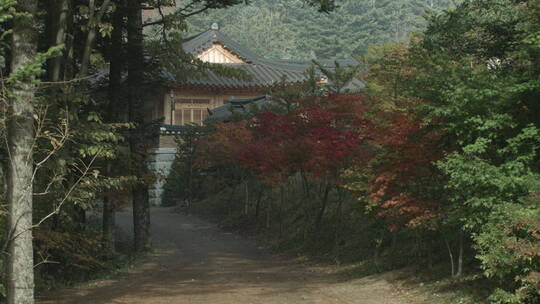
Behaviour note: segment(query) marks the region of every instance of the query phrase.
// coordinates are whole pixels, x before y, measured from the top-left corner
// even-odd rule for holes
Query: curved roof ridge
[[[312,61],[304,60],[270,59],[264,57],[257,54],[248,48],[242,45],[218,29],[209,29],[199,34],[192,36],[184,40],[183,45],[185,51],[193,54],[197,54],[212,47],[213,44],[218,43],[249,63],[269,66],[269,67],[282,69],[290,71],[296,71],[300,69],[304,70],[312,64]],[[326,66],[333,66],[333,62],[358,65],[358,61],[351,57],[332,60],[314,60]]]
[[[237,55],[249,61],[254,61],[259,59],[262,57],[257,54],[248,48],[243,46],[231,38],[227,35],[218,30],[215,30],[217,38],[215,42],[223,44],[227,48],[233,52]]]
[[[249,49],[243,46],[219,30],[213,29],[209,29],[197,35],[192,36],[183,40],[183,47],[185,51],[194,55],[210,48],[213,44],[218,43],[225,47],[236,55],[242,58],[248,62],[259,60],[261,57]]]
[[[245,63],[219,63],[219,65],[233,67],[242,70],[251,76],[252,80],[241,80],[216,73],[210,70],[207,74],[199,79],[190,79],[185,84],[236,87],[263,87],[272,85],[282,80],[284,75],[287,82],[294,83],[306,81],[306,72],[313,61],[303,60],[271,59],[258,55],[250,49],[237,42],[224,33],[220,31],[218,27],[214,27],[196,35],[186,38],[183,42],[182,46],[186,52],[196,55],[210,48],[215,44],[219,44],[245,61]],[[334,60],[315,60],[326,68],[334,68],[337,61],[340,65],[360,65],[360,62],[352,57]]]
[[[184,38],[182,42],[185,43],[186,43],[204,34],[209,31],[211,30],[209,29],[207,30],[202,32],[191,36],[187,38]]]

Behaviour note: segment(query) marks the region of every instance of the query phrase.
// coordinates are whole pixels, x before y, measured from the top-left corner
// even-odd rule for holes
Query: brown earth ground
[[[152,212],[152,233],[154,252],[143,264],[127,271],[114,279],[91,282],[82,286],[48,294],[39,298],[37,302],[42,304],[57,303],[98,304],[104,303],[157,304],[198,304],[246,304],[250,303],[277,304],[304,303],[412,304],[423,303],[423,297],[406,292],[400,288],[400,278],[404,274],[398,271],[369,276],[361,278],[344,280],[340,267],[304,265],[297,260],[272,255],[267,250],[257,246],[253,241],[221,230],[214,225],[195,217],[181,215],[168,208],[154,208]],[[117,223],[124,229],[130,231],[130,211],[118,212]]]

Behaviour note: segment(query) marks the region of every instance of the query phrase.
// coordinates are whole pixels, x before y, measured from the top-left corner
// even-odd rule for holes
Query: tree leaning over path
[[[33,76],[28,77],[28,65],[34,61],[37,52],[38,34],[34,18],[37,12],[38,0],[19,0],[16,7],[18,12],[13,21],[12,47],[13,51],[11,65],[12,73],[10,78],[14,80],[12,94],[8,106],[8,116],[7,130],[9,161],[7,195],[9,207],[9,235],[8,282],[8,304],[28,304],[34,302],[34,270],[32,234],[33,159],[32,150],[34,139],[34,119],[35,113],[33,105],[35,96],[36,86],[33,82]]]

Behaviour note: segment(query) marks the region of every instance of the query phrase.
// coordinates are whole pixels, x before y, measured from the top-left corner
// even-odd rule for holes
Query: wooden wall
[[[217,88],[211,89],[207,88],[203,89],[183,88],[169,88],[161,97],[161,102],[156,103],[157,107],[154,111],[159,116],[154,119],[163,118],[164,124],[177,125],[182,125],[184,121],[179,121],[180,116],[184,116],[186,112],[191,110],[192,115],[198,113],[207,113],[207,109],[213,109],[223,105],[233,98],[248,98],[260,96],[263,94],[260,90],[254,89],[228,89],[224,88],[218,89]],[[158,148],[175,148],[174,135],[160,135]],[[197,103],[186,103],[185,100],[193,100]],[[208,103],[201,103],[202,99]]]
[[[217,63],[244,63],[244,60],[239,57],[222,46],[221,44],[215,43],[213,46],[197,55],[198,58],[204,62]]]
[[[184,122],[179,120],[178,113],[174,115],[176,111],[181,111],[185,109],[199,109],[205,113],[207,113],[207,109],[213,109],[223,105],[233,98],[249,98],[262,95],[261,90],[245,89],[226,89],[212,90],[178,89],[171,89],[168,94],[166,94],[163,105],[163,115],[165,124],[180,125],[186,124]]]

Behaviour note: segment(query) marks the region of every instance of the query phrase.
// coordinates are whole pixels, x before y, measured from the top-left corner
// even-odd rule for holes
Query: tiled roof
[[[258,97],[243,99],[233,99],[229,100],[229,103],[211,110],[209,110],[209,114],[207,120],[212,121],[221,121],[226,120],[230,117],[235,113],[239,113],[244,114],[249,112],[249,106],[254,105],[259,106],[268,105],[274,102],[266,96],[258,96]]]
[[[221,32],[217,29],[209,29],[209,30],[188,38],[184,40],[183,47],[185,51],[194,55],[198,54],[207,49],[213,46],[213,44],[218,43],[222,45],[243,59],[247,62],[249,62],[254,58],[258,57],[257,55],[241,45]]]
[[[194,55],[198,54],[210,48],[215,44],[219,44],[243,59],[247,63],[221,64],[228,67],[236,68],[245,72],[251,79],[247,81],[225,76],[209,70],[205,77],[196,79],[192,79],[182,82],[182,84],[222,87],[268,87],[280,81],[285,76],[287,81],[293,83],[304,82],[306,79],[305,71],[312,65],[312,62],[306,61],[282,60],[267,59],[256,54],[227,36],[216,28],[213,28],[184,40],[183,47],[185,51]],[[359,65],[359,62],[352,58],[337,60],[340,66]],[[316,61],[326,68],[332,69],[335,65],[335,61],[325,60]],[[170,80],[174,81],[173,75],[166,75]]]

